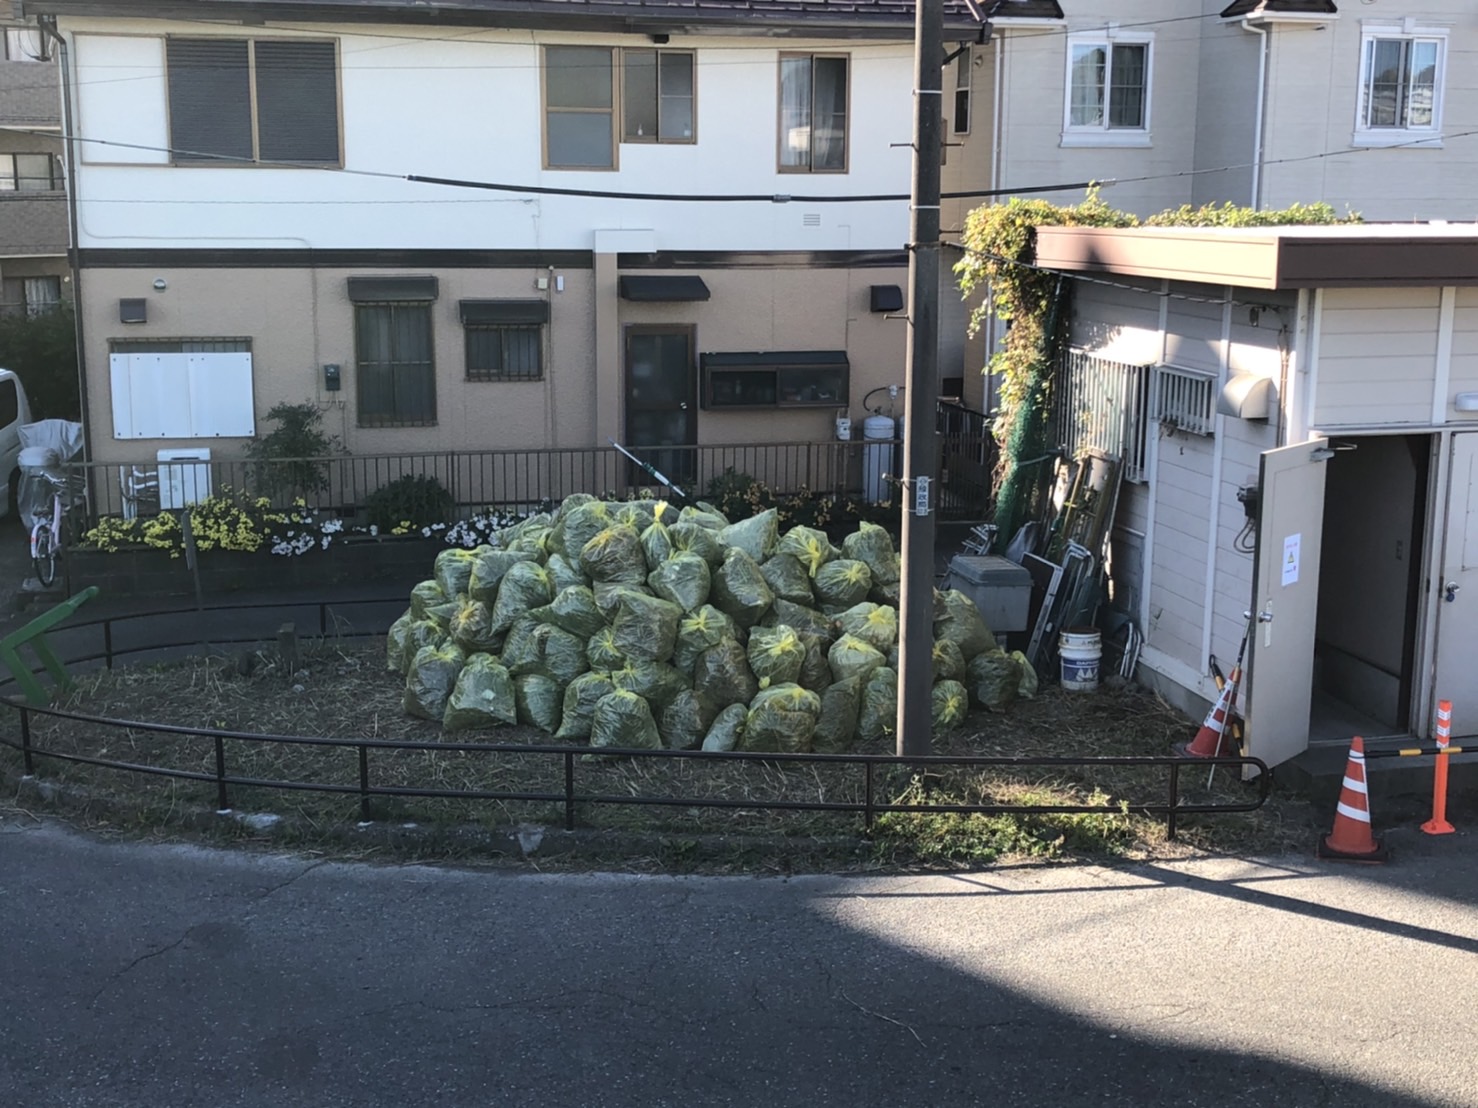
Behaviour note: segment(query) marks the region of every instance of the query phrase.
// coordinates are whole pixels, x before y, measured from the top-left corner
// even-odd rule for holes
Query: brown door
[[[688,487],[696,473],[696,398],[695,329],[690,326],[631,325],[625,329],[625,447],[688,494],[696,492]],[[631,481],[637,484],[656,484],[651,476],[632,466]]]

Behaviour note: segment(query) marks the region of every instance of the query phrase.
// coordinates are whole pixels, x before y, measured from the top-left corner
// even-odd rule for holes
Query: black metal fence
[[[454,451],[384,454],[347,454],[314,458],[253,461],[242,458],[144,458],[79,465],[88,480],[90,523],[107,516],[146,516],[185,505],[224,487],[267,496],[281,507],[300,497],[311,508],[351,517],[365,507],[374,492],[402,478],[433,478],[446,490],[460,513],[488,510],[524,512],[575,493],[622,497],[645,490],[661,498],[672,493],[612,447],[559,449]],[[781,496],[802,493],[870,501],[897,498],[891,478],[900,473],[904,455],[899,440],[853,440],[675,446],[632,451],[662,470],[690,496],[703,498],[714,480],[730,474],[747,475]],[[984,416],[954,404],[940,404],[937,428],[939,451],[939,512],[944,518],[977,520],[987,517],[996,451]]]
[[[1254,811],[1266,801],[1272,778],[1265,764],[1255,758],[1180,759],[1172,756],[1028,757],[948,755],[913,757],[873,754],[819,754],[592,748],[585,746],[271,735],[114,718],[33,706],[11,697],[0,699],[0,743],[19,752],[26,776],[35,775],[38,761],[53,760],[138,774],[201,782],[213,787],[218,810],[230,809],[232,788],[254,788],[358,796],[361,819],[372,820],[376,798],[398,797],[545,803],[561,806],[566,829],[578,826],[580,806],[629,806],[849,813],[861,815],[863,832],[871,832],[875,818],[882,813],[1133,813],[1165,819],[1168,837],[1175,839],[1181,817]],[[741,798],[672,794],[599,793],[580,788],[583,757],[595,753],[604,757],[763,764],[767,766],[850,766],[861,779],[861,799],[837,799],[821,793],[806,799]],[[900,769],[922,774],[967,769],[1088,768],[1098,766],[1159,768],[1166,773],[1162,799],[1134,798],[1095,804],[904,803],[877,796],[878,787]],[[466,754],[488,757],[535,757],[561,763],[562,787],[556,790],[514,790],[439,788],[423,784],[388,784],[376,782],[373,755],[413,751]],[[69,665],[101,662],[110,669],[121,656],[199,645],[195,637],[176,638],[179,627],[201,612],[172,610],[135,613],[74,624],[53,643]],[[212,772],[50,749],[36,738],[32,721],[39,715],[131,733],[179,736],[207,745],[213,754]],[[269,744],[342,749],[356,756],[357,783],[251,777],[231,772],[232,748],[243,744]],[[1256,770],[1257,796],[1240,802],[1185,802],[1179,793],[1183,770],[1201,771],[1211,766]],[[317,608],[319,628],[349,637],[383,634],[383,623],[370,630],[347,623],[328,601],[235,605],[206,609],[205,613],[265,611],[274,622],[289,608]],[[148,621],[163,629],[160,635],[131,635],[129,645],[120,645],[119,624]],[[372,599],[353,602],[364,605],[399,604],[395,601]]]

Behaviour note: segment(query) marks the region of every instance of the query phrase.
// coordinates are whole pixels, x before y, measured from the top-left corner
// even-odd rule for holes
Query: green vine
[[[992,313],[1008,326],[985,371],[1000,378],[993,432],[1002,449],[996,480],[998,503],[1014,518],[1024,503],[1016,469],[1040,455],[1060,342],[1065,339],[1068,321],[1065,298],[1069,285],[1057,271],[1036,269],[1036,229],[1041,226],[1129,227],[1142,226],[1240,227],[1349,223],[1361,222],[1358,214],[1339,215],[1328,203],[1296,204],[1281,210],[1261,210],[1230,205],[1182,206],[1143,219],[1108,206],[1094,186],[1079,205],[1059,206],[1043,200],[1012,198],[1008,203],[983,206],[968,214],[964,233],[965,257],[954,266],[964,296],[986,294],[971,316],[971,334],[976,334]],[[1015,520],[999,520],[1002,543],[1009,541]],[[1002,493],[1010,494],[1010,504],[1002,505]]]

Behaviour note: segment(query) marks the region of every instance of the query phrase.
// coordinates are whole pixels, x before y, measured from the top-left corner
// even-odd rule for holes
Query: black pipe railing
[[[877,754],[621,749],[517,743],[342,738],[265,734],[134,720],[29,705],[18,699],[0,696],[0,710],[16,714],[20,739],[0,733],[0,744],[20,751],[26,776],[35,776],[37,758],[76,763],[127,772],[214,784],[218,810],[229,810],[232,788],[258,788],[359,796],[361,818],[370,820],[376,796],[549,803],[561,806],[566,829],[574,829],[579,805],[642,806],[860,813],[864,831],[870,832],[877,814],[895,812],[975,814],[1036,813],[1132,813],[1165,819],[1168,838],[1175,839],[1182,816],[1250,812],[1262,806],[1270,791],[1271,773],[1257,758],[1232,757],[1187,761],[1173,756],[1121,756],[1053,757],[946,755],[911,757]],[[787,800],[676,795],[620,795],[580,791],[576,755],[706,762],[849,766],[861,775],[862,799]],[[876,794],[878,773],[902,768],[926,772],[967,769],[1091,768],[1099,765],[1167,769],[1164,800],[1050,805],[879,802]],[[373,783],[372,751],[457,753],[487,756],[529,756],[563,761],[563,783],[559,791],[457,789]],[[34,715],[101,727],[182,737],[210,743],[214,757],[213,773],[46,749],[36,741]],[[55,647],[71,666],[100,662],[111,669],[121,656],[198,646],[194,638],[118,646],[113,626],[124,621],[146,621],[228,611],[316,608],[320,629],[327,629],[335,602],[317,599],[219,604],[203,609],[157,609],[83,621],[60,629]],[[247,743],[353,749],[359,762],[356,784],[259,778],[229,773],[228,745]],[[1248,801],[1187,803],[1180,798],[1181,769],[1187,765],[1256,770],[1257,795]],[[399,604],[399,598],[372,597],[337,603],[339,607]],[[102,630],[102,653],[76,649],[89,632]],[[340,627],[344,638],[384,634],[379,621],[373,628]],[[229,640],[233,643],[269,641],[267,635]]]

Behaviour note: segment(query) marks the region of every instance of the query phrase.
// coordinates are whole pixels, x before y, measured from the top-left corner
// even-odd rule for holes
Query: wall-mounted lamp
[[[162,278],[156,278],[153,282],[153,287],[155,290],[164,291],[167,287],[167,283],[165,279],[161,277]]]

